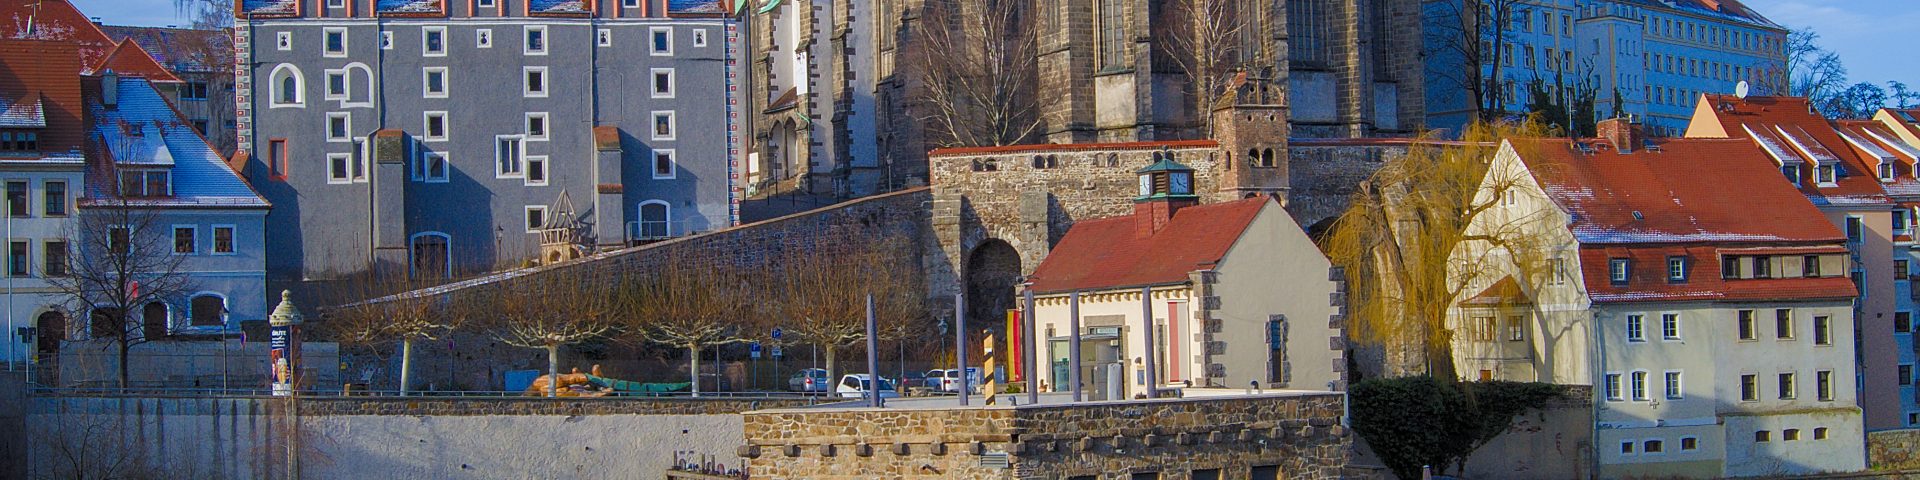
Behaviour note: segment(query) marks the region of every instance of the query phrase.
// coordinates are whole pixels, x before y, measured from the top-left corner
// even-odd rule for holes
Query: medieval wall
[[[799,409],[747,412],[744,427],[748,446],[741,448],[754,478],[1079,478],[1106,478],[1117,474],[1158,472],[1166,479],[1192,479],[1197,471],[1216,470],[1220,478],[1338,478],[1347,461],[1351,438],[1341,421],[1344,406],[1338,394],[1288,394],[964,409]]]
[[[1412,142],[1405,140],[1334,139],[1330,140],[1295,140],[1287,151],[1290,189],[1286,204],[1287,209],[1301,226],[1314,233],[1318,233],[1316,226],[1322,226],[1345,211],[1355,190],[1377,170],[1391,160],[1405,155]]]

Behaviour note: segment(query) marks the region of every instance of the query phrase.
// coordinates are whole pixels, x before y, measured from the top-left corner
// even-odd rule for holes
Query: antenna
[[[1751,86],[1748,82],[1743,80],[1737,83],[1735,87],[1735,96],[1744,100],[1751,94]]]

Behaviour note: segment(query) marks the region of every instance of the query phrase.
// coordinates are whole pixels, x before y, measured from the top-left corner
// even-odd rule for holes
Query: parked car
[[[800,392],[830,392],[827,370],[818,368],[808,368],[796,373],[789,378],[787,387],[789,391]]]
[[[899,387],[903,389],[926,386],[928,384],[923,373],[919,372],[904,372],[902,377],[898,383]]]
[[[869,374],[848,374],[843,376],[836,390],[837,395],[844,398],[864,398],[867,391],[872,387]],[[900,394],[891,381],[882,377],[878,379],[877,391],[880,398],[899,398]]]
[[[955,393],[959,392],[960,374],[958,369],[933,369],[926,373],[928,387],[939,391]],[[983,381],[978,367],[967,367],[969,391],[976,392]]]

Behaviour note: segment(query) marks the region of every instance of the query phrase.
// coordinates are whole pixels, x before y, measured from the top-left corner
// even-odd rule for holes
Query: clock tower
[[[1136,233],[1141,236],[1149,236],[1165,228],[1175,212],[1181,208],[1197,204],[1199,197],[1195,194],[1194,175],[1193,169],[1176,161],[1171,149],[1154,153],[1154,163],[1137,171],[1139,183],[1139,196],[1135,198]]]

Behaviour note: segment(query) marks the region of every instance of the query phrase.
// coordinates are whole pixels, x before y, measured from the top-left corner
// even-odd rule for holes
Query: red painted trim
[[[929,152],[929,156],[945,156],[1048,151],[1058,152],[1066,151],[1111,150],[1150,150],[1163,148],[1212,148],[1220,146],[1215,140],[1182,140],[1178,141],[1106,143],[1048,144],[1035,144],[987,147],[967,147],[935,149]]]

